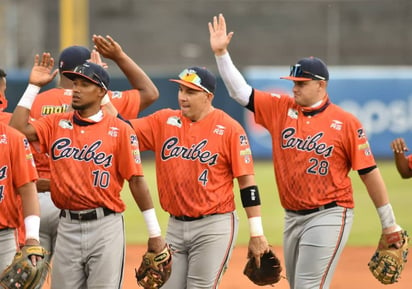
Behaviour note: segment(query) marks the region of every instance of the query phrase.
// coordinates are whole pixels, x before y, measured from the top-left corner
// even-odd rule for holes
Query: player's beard
[[[93,106],[93,103],[85,103],[81,104],[73,103],[73,101],[71,105],[74,110],[81,110],[79,111],[87,109]]]

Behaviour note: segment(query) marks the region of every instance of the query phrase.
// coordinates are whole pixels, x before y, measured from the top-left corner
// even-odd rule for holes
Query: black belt
[[[214,215],[216,214],[210,214],[208,215],[203,215],[198,217],[182,216],[177,216],[171,215],[169,216],[177,220],[182,221],[189,222],[202,219],[210,216]]]
[[[1,228],[0,231],[5,231],[11,229],[8,227],[4,228]]]
[[[86,221],[96,220],[99,218],[98,217],[96,209],[93,210],[88,212],[83,213],[79,213],[71,211],[69,211],[70,218],[73,220]],[[104,216],[107,216],[111,214],[116,213],[112,210],[107,208],[103,208],[103,212]],[[60,215],[60,217],[66,217],[66,210],[61,210]]]
[[[292,210],[286,209],[287,212],[290,212],[301,215],[306,215],[321,211],[327,209],[332,208],[338,206],[336,202],[334,201],[330,203],[329,203],[317,208],[312,209],[298,210]]]

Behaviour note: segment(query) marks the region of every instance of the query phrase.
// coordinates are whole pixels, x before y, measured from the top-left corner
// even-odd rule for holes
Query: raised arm
[[[213,22],[208,23],[210,35],[210,43],[212,51],[214,52],[219,72],[231,97],[236,101],[243,106],[247,106],[252,92],[252,88],[246,81],[239,71],[235,66],[232,61],[227,48],[233,36],[233,32],[227,33],[225,18],[220,13],[219,16],[213,16]]]
[[[38,140],[36,132],[34,128],[29,122],[30,111],[35,98],[40,91],[41,87],[51,82],[58,73],[58,69],[53,70],[54,60],[49,53],[43,53],[41,57],[37,54],[34,59],[34,64],[29,77],[29,83],[24,93],[16,107],[11,118],[9,125],[15,128],[23,133],[29,141],[34,141]]]
[[[112,37],[108,36],[104,37],[100,35],[93,35],[93,41],[95,45],[95,49],[104,57],[108,58],[114,61],[125,75],[133,88],[139,90],[141,98],[140,111],[144,110],[146,108],[159,98],[159,91],[152,81],[139,65],[138,65],[124,52],[119,44]]]

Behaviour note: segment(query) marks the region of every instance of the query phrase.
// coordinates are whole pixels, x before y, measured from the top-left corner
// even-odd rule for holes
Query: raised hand
[[[50,53],[44,52],[41,57],[37,54],[35,55],[34,60],[34,64],[29,77],[29,83],[41,87],[51,82],[58,73],[58,69],[53,70],[54,63],[54,59]]]
[[[227,48],[230,42],[234,32],[227,33],[226,24],[223,14],[218,15],[213,17],[213,23],[209,22],[208,24],[210,35],[210,43],[212,51],[217,55],[222,55],[227,52]]]
[[[116,62],[116,59],[122,55],[123,51],[121,47],[113,38],[108,35],[104,37],[100,35],[93,35],[94,49],[95,47],[96,51],[100,53],[103,57],[111,59]]]

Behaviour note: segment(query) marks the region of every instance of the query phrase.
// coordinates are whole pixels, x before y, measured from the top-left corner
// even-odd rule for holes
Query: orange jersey
[[[117,212],[124,212],[125,206],[119,195],[123,187],[124,179],[128,180],[133,176],[143,175],[136,135],[131,127],[123,121],[111,115],[105,114],[102,120],[98,122],[93,122],[81,118],[76,112],[72,111],[67,113],[54,114],[38,119],[32,123],[36,130],[42,151],[50,156],[51,176],[51,190],[52,200],[59,209],[82,210],[100,207],[106,207]]]
[[[358,170],[374,166],[375,162],[364,129],[356,117],[332,103],[327,99],[321,107],[325,109],[311,115],[304,114],[301,107],[296,104],[294,98],[287,95],[279,95],[261,91],[254,89],[255,119],[257,123],[263,125],[270,133],[272,137],[272,150],[276,180],[282,206],[286,209],[297,210],[314,208],[335,201],[341,206],[349,208],[354,208],[353,189],[348,174],[351,169]]]
[[[410,155],[406,158],[408,159],[409,168],[412,169],[412,155]]]
[[[33,119],[38,119],[46,115],[68,112],[71,106],[72,94],[72,89],[52,88],[37,95],[30,111],[30,117]],[[127,119],[137,117],[140,105],[140,91],[133,89],[132,90],[120,91],[108,91],[108,94],[113,104],[122,116]],[[38,146],[36,143],[32,143],[32,150],[38,172],[40,177],[50,179],[50,175],[49,156],[39,152]]]
[[[0,123],[0,152],[1,156],[0,161],[0,228],[18,228],[23,226],[22,222],[23,218],[21,199],[17,192],[18,188],[30,182],[37,180],[38,176],[30,149],[29,143],[23,134],[3,123]]]
[[[0,122],[8,125],[10,121],[12,114],[7,112],[1,111],[0,112]]]
[[[138,137],[141,150],[151,150],[155,152],[156,164],[157,185],[161,205],[164,210],[175,216],[185,215],[195,217],[208,214],[229,212],[235,209],[233,186],[233,178],[241,176],[254,174],[253,162],[248,140],[243,128],[233,119],[221,110],[217,109],[198,122],[193,122],[182,115],[180,110],[163,109],[143,118],[130,120]]]

